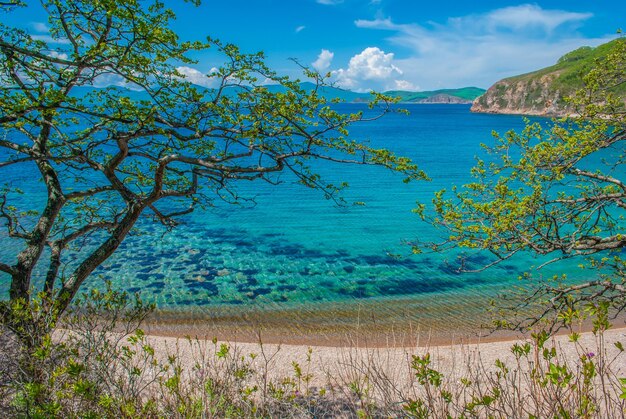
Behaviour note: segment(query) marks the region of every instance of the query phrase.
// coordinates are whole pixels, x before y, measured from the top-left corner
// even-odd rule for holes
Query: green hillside
[[[387,96],[399,97],[401,102],[407,103],[414,102],[418,102],[439,95],[447,95],[467,101],[472,101],[486,91],[477,87],[465,87],[460,89],[444,89],[425,92],[411,92],[400,90],[395,90],[384,92]],[[323,86],[318,89],[319,94],[329,100],[336,99],[349,103],[361,103],[370,101],[373,96],[369,93],[360,93],[329,86]],[[148,95],[144,92],[138,92],[121,87],[112,89],[137,100],[145,100],[149,99]],[[94,87],[82,87],[77,89],[77,94],[82,97],[99,91],[101,89]],[[223,93],[227,96],[235,96],[243,91],[242,87],[234,86],[226,89]],[[265,86],[270,92],[277,93],[286,92],[285,88],[280,85],[277,84]],[[315,88],[315,84],[308,82],[305,82],[300,85],[304,90],[311,90]],[[196,86],[200,91],[204,91],[211,95],[214,89],[204,87],[200,86]]]
[[[508,113],[551,116],[564,115],[571,111],[565,99],[584,86],[584,77],[593,68],[596,61],[603,59],[626,41],[623,37],[593,48],[586,46],[577,49],[566,54],[559,59],[556,64],[536,71],[503,79],[497,82],[475,101],[471,110],[475,112],[498,113]],[[626,85],[619,85],[613,90],[619,95],[626,98]]]
[[[399,97],[401,102],[419,102],[433,97],[439,95],[447,95],[467,101],[472,101],[484,93],[486,89],[482,89],[475,87],[466,87],[455,89],[443,89],[432,91],[415,92],[398,90],[388,91],[383,92],[386,96]],[[322,95],[329,99],[338,98],[346,102],[363,102],[371,99],[370,93],[359,93],[334,87],[325,86],[320,89]],[[301,84],[305,88],[313,88],[314,84],[306,82]]]
[[[561,89],[565,91],[573,91],[583,86],[583,77],[593,68],[594,62],[607,56],[616,46],[619,42],[626,42],[625,38],[620,38],[593,48],[588,46],[584,46],[568,53],[561,57],[555,65],[529,73],[504,79],[511,81],[525,80],[555,73],[559,75],[553,82],[554,89]],[[626,91],[626,86],[621,86],[622,91]]]
[[[432,91],[413,92],[403,91],[391,91],[383,92],[387,95],[395,97],[400,97],[402,102],[417,102],[434,96],[443,94],[456,97],[470,101],[474,100],[485,92],[485,89],[474,87],[463,87],[465,88],[451,89],[443,89]]]
[[[470,102],[483,94],[486,90],[475,87],[466,87],[455,89],[444,89],[432,91],[417,92],[403,91],[390,91],[382,92],[386,95],[393,97],[399,97],[401,102],[409,103],[412,102],[418,102],[439,95],[446,95],[458,98],[465,101]],[[362,102],[367,102],[372,99],[371,93],[365,93],[355,92],[331,86],[323,86],[318,89],[319,94],[329,100],[336,99],[349,103]],[[281,92],[285,91],[285,87],[278,85],[269,85],[265,87],[271,92]],[[311,90],[316,88],[315,84],[310,82],[303,82],[300,86],[306,90]],[[226,94],[231,95],[238,93],[241,89],[237,87],[227,89]]]
[[[444,89],[432,91],[417,92],[403,91],[388,91],[383,94],[393,97],[399,97],[401,102],[407,103],[414,102],[418,102],[440,95],[446,95],[464,100],[469,102],[483,94],[486,90],[475,87],[467,87],[456,89]],[[367,102],[372,99],[372,95],[368,93],[355,92],[331,86],[323,86],[318,88],[319,94],[329,100],[338,99],[343,102],[352,103]],[[137,92],[120,87],[117,90],[138,99],[147,99],[146,94]],[[244,88],[237,86],[233,86],[226,89],[223,93],[228,96],[234,96],[242,92]],[[286,89],[282,86],[277,84],[264,86],[271,92],[276,93],[286,92]],[[79,95],[86,95],[99,90],[98,88],[90,87],[81,87]],[[310,82],[302,82],[301,87],[306,90],[311,90],[316,88],[315,84]],[[206,91],[209,95],[215,90],[213,89],[200,86],[195,86],[201,91]]]

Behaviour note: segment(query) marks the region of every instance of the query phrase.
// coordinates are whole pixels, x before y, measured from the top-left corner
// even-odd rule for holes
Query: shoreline
[[[413,345],[413,335],[427,336],[428,343],[443,344],[447,342],[465,341],[484,339],[485,331],[481,326],[490,319],[485,312],[489,298],[475,298],[469,301],[463,295],[449,295],[436,298],[432,296],[372,299],[368,300],[313,303],[291,306],[262,306],[234,307],[216,306],[206,310],[159,310],[146,320],[144,327],[148,334],[175,337],[197,336],[203,338],[245,342],[257,342],[260,334],[264,342],[271,343],[322,345],[338,347],[355,344],[385,346],[393,342],[393,346]],[[485,339],[516,338],[517,334],[501,332]]]
[[[248,343],[258,343],[342,347],[350,346],[363,347],[392,347],[421,346],[507,342],[526,338],[530,334],[507,330],[494,331],[486,326],[490,319],[489,314],[485,312],[486,299],[476,299],[470,302],[464,301],[462,297],[455,297],[434,305],[420,299],[401,298],[359,302],[331,303],[292,307],[278,307],[270,308],[252,307],[242,308],[216,307],[204,312],[175,311],[159,310],[147,319],[142,326],[146,333],[152,336],[180,338],[189,337],[210,340],[215,338],[221,341]],[[615,329],[626,328],[626,312],[612,320]],[[592,330],[591,322],[581,325],[581,332],[588,332]]]
[[[247,342],[171,337],[171,336],[146,335],[147,340],[157,353],[157,357],[164,359],[175,353],[184,365],[196,365],[199,356],[203,359],[212,359],[225,343],[235,358],[250,359],[267,380],[280,380],[294,375],[293,365],[302,365],[311,375],[311,386],[323,388],[334,383],[345,386],[355,375],[371,373],[377,376],[393,377],[391,382],[400,388],[412,388],[416,382],[411,360],[414,356],[432,355],[432,367],[450,377],[460,377],[472,375],[472,371],[493,371],[496,364],[500,361],[512,366],[516,365],[516,358],[511,349],[514,343],[528,342],[530,337],[507,340],[469,342],[442,345],[434,344],[422,345],[386,346],[350,345],[342,346],[255,342]],[[614,342],[626,340],[626,326],[605,331],[603,336],[606,346],[599,346],[598,337],[589,332],[582,332],[576,345],[563,334],[550,337],[546,346],[558,348],[560,362],[579,363],[581,354],[595,352],[606,351],[607,359],[616,359],[620,353]],[[620,376],[626,373],[626,364],[618,363],[614,372]]]
[[[410,330],[366,331],[356,328],[352,331],[336,332],[320,332],[294,333],[282,330],[274,330],[267,328],[261,328],[253,329],[248,327],[230,331],[223,327],[207,327],[203,329],[186,329],[184,324],[182,329],[174,330],[150,323],[141,328],[149,337],[159,339],[196,339],[206,341],[216,340],[222,342],[238,344],[255,344],[284,345],[305,348],[310,346],[328,348],[411,348],[448,347],[470,345],[477,345],[502,344],[528,340],[531,333],[507,330],[487,331],[483,334],[476,332],[455,332],[439,333],[435,331],[417,328]],[[592,327],[589,323],[576,328],[578,333],[592,334]],[[626,334],[626,324],[616,325],[609,330]],[[571,332],[566,329],[562,329],[554,333],[554,337],[565,337]]]

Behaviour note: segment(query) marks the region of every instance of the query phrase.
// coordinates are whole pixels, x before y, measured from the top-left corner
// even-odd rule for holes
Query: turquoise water
[[[391,114],[375,122],[355,126],[350,130],[351,137],[414,159],[433,181],[402,184],[401,177],[381,168],[320,163],[318,168],[329,180],[350,182],[344,196],[348,202],[363,201],[365,205],[338,207],[318,192],[295,185],[286,173],[279,187],[257,182],[242,183],[239,193],[254,200],[254,204],[235,206],[217,202],[214,208],[195,212],[183,219],[180,226],[170,232],[150,220],[141,221],[138,231],[126,240],[116,254],[92,276],[86,287],[101,286],[101,278],[110,279],[116,287],[141,294],[144,299],[156,302],[160,309],[203,313],[218,307],[296,308],[316,303],[345,303],[414,297],[443,305],[449,300],[493,296],[517,283],[521,273],[539,262],[527,254],[479,273],[459,273],[457,258],[461,251],[413,256],[407,242],[419,237],[421,241],[438,240],[441,234],[410,211],[418,201],[429,204],[435,191],[468,182],[475,156],[482,153],[480,143],[492,144],[491,130],[502,132],[523,127],[522,116],[471,114],[467,105],[406,105],[411,115]],[[574,277],[582,275],[575,268],[576,262],[565,262],[542,269],[541,276],[564,271]],[[11,173],[12,181],[27,189],[42,189],[22,174]],[[15,250],[3,235],[4,244],[0,252],[0,260],[10,262]],[[469,267],[479,267],[490,261],[484,254],[469,255]],[[345,104],[339,110],[351,111],[366,109],[364,105]],[[8,292],[8,278],[1,277],[0,292]]]

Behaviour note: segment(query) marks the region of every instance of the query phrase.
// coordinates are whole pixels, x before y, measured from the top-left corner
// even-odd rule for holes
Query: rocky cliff
[[[473,102],[476,98],[485,93],[485,90],[477,87],[463,87],[465,88],[447,89],[442,89],[430,91],[415,92],[401,91],[387,91],[383,94],[399,99],[400,103],[427,103],[450,104],[458,104],[463,103],[468,104]]]
[[[624,39],[618,39],[594,48],[584,46],[561,57],[555,65],[530,73],[501,80],[497,82],[492,86],[481,96],[474,100],[471,110],[475,112],[551,116],[562,116],[572,112],[565,99],[583,86],[583,78],[593,67],[595,60],[604,58],[614,49],[618,42],[624,42]]]
[[[457,96],[453,96],[448,94],[437,94],[427,98],[417,101],[417,103],[430,104],[468,104],[473,103],[472,100],[462,98]]]
[[[565,93],[554,87],[553,83],[559,74],[549,74],[538,77],[521,80],[514,80],[506,79],[498,82],[488,89],[486,93],[474,101],[470,111],[474,112],[508,114],[517,114],[551,116],[560,116],[567,113],[567,106],[563,98]]]

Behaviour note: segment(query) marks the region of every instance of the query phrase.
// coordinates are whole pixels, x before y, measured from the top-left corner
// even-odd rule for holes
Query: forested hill
[[[623,37],[594,48],[586,46],[570,52],[561,57],[555,65],[533,72],[500,80],[488,89],[486,93],[475,100],[471,109],[474,112],[512,114],[540,115],[547,116],[562,116],[572,111],[564,99],[583,86],[583,78],[593,67],[596,60],[604,58],[613,51],[620,42],[626,42]],[[615,90],[626,99],[626,86],[622,85]]]
[[[384,94],[395,97],[399,97],[402,102],[411,103],[472,103],[476,98],[485,93],[485,90],[477,87],[463,87],[465,88],[451,89],[443,89],[431,91],[416,92],[400,91],[388,91]]]
[[[401,103],[436,103],[447,104],[472,103],[476,98],[485,93],[485,90],[477,87],[466,87],[454,89],[442,89],[438,90],[417,92],[397,90],[382,92],[386,95],[399,98]],[[322,95],[329,99],[338,98],[346,102],[367,102],[373,98],[369,93],[360,93],[329,86],[325,86],[320,89]],[[313,83],[306,82],[301,85],[306,89],[315,87]],[[269,90],[279,89],[283,89],[279,86],[267,86]]]
[[[463,88],[416,92],[395,90],[383,92],[385,95],[398,98],[401,103],[424,103],[455,104],[470,104],[478,97],[485,92],[485,89],[474,87]],[[369,93],[355,92],[331,86],[322,86],[317,89],[319,93],[328,100],[337,99],[343,102],[352,103],[360,103],[369,102],[374,97]],[[149,99],[146,93],[137,92],[129,89],[119,88],[119,90],[136,99]],[[276,84],[264,86],[271,92],[281,93],[286,91],[285,87]],[[223,93],[228,96],[233,96],[242,91],[240,87],[233,86],[226,89]],[[81,87],[76,94],[83,95],[98,89],[89,87]],[[315,84],[308,82],[302,82],[301,87],[306,90],[311,90],[316,88]],[[214,90],[206,87],[196,86],[201,91],[205,91],[210,95]]]

